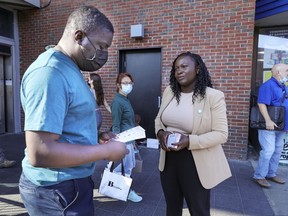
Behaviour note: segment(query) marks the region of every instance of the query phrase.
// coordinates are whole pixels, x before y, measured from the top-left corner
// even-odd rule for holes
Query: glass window
[[[0,44],[0,55],[6,55],[10,56],[11,55],[11,51],[10,46],[8,46]]]
[[[283,27],[279,28],[275,28],[259,29],[258,43],[257,64],[256,83],[256,87],[260,85],[271,77],[271,69],[273,65],[279,63],[283,63],[288,64],[288,27]]]
[[[7,38],[12,38],[14,37],[13,30],[13,12],[5,10],[6,9],[0,8],[0,36],[9,37]]]

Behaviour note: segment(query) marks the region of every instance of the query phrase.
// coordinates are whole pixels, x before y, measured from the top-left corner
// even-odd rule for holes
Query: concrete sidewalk
[[[258,159],[252,155],[248,161],[241,161],[229,160],[233,176],[213,189],[211,193],[211,216],[288,216],[287,192],[288,188],[288,182],[284,185],[278,185],[272,182],[272,187],[269,189],[261,189],[251,178]],[[140,152],[144,161],[142,173],[135,173],[133,180],[133,187],[143,198],[143,202],[137,203],[118,201],[105,197],[98,193],[98,187],[100,183],[100,175],[106,165],[106,161],[98,161],[96,169],[93,177],[95,184],[94,197],[95,211],[95,215],[100,216],[165,216],[165,203],[160,182],[158,167],[159,150],[141,147]],[[23,157],[23,151],[25,146],[24,135],[20,134],[0,135],[0,148],[4,148],[7,159],[18,160],[15,167],[0,169],[0,215],[28,215],[23,205],[19,195],[18,182],[21,171],[21,160]],[[288,173],[288,166],[280,165],[279,172],[287,181]],[[186,206],[183,211],[184,216],[190,215]]]

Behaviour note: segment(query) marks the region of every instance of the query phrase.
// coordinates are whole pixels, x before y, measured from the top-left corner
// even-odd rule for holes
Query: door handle
[[[161,102],[161,98],[162,97],[158,96],[158,108],[160,108]]]

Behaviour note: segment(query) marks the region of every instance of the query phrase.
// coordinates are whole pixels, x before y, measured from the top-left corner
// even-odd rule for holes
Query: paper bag
[[[103,174],[99,188],[99,193],[106,196],[116,199],[124,201],[127,201],[127,199],[130,189],[132,183],[132,179],[130,177],[126,177],[124,172],[122,170],[122,174],[120,173],[114,173],[112,172],[113,166],[114,165],[112,165],[110,170],[105,169]],[[122,167],[124,170],[123,166],[123,162]]]

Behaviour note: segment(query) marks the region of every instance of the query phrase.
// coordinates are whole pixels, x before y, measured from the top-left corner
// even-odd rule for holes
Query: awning
[[[27,9],[33,7],[40,8],[40,0],[0,0],[0,6],[7,7],[14,9],[20,10]]]
[[[286,0],[256,0],[255,19],[255,26],[258,27],[287,25],[288,23],[287,19],[288,11],[288,1]]]

